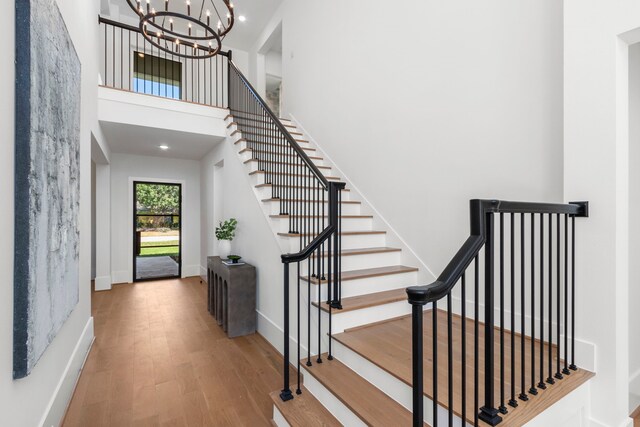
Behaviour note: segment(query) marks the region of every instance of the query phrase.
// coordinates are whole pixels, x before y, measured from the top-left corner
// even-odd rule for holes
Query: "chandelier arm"
[[[215,5],[213,0],[209,0],[214,9],[215,12],[218,17],[218,21],[223,25],[222,23],[222,19],[216,6]],[[204,0],[203,3],[204,5]]]
[[[203,0],[201,4],[201,8],[199,16],[199,18],[197,19],[202,20],[202,15],[204,10],[204,6],[205,0]]]

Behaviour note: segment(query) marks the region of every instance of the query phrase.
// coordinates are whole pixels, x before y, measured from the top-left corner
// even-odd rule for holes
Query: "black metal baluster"
[[[544,214],[540,213],[540,218],[540,376],[538,386],[541,389],[546,389],[546,385],[544,382],[544,300],[544,235]]]
[[[116,80],[115,63],[116,54],[115,41],[115,26],[112,26],[112,58],[113,56],[112,63],[112,87],[117,88]]]
[[[557,213],[556,220],[557,225],[556,230],[556,282],[557,286],[556,291],[556,328],[557,344],[556,348],[557,352],[557,369],[555,375],[555,379],[562,379],[563,377],[561,373],[561,299],[561,251],[562,247],[561,240],[561,215]]]
[[[463,273],[461,280],[461,372],[461,413],[461,418],[465,424],[466,422],[466,383],[466,325],[467,321],[466,316],[466,273]]]
[[[453,427],[453,418],[454,414],[453,407],[454,403],[453,398],[453,357],[452,314],[452,300],[451,291],[447,296],[447,336],[448,374],[448,425]]]
[[[322,301],[321,294],[321,282],[322,278],[321,263],[321,254],[319,249],[317,254],[318,260],[318,268],[317,272],[318,276],[317,278],[318,282],[318,336],[318,356],[317,363],[322,363],[321,352],[321,328],[320,305]],[[318,200],[320,192],[320,183],[318,180],[316,187],[316,200]],[[320,234],[319,229],[315,236]],[[318,219],[318,227],[320,226],[320,222]],[[319,215],[319,208],[318,213]]]
[[[504,215],[501,211],[500,216],[500,405],[498,409],[500,413],[505,414],[507,413],[507,409],[505,405],[505,366],[504,331],[504,313],[505,309],[504,304],[504,227]]]
[[[568,368],[568,338],[569,334],[568,325],[568,302],[569,298],[568,285],[569,282],[568,277],[568,270],[569,266],[568,261],[569,246],[568,231],[569,227],[568,220],[568,214],[564,214],[564,241],[565,245],[564,258],[564,365],[562,373],[566,375],[570,375],[570,371]]]
[[[556,383],[553,377],[552,366],[553,356],[552,352],[553,334],[553,214],[548,214],[548,224],[549,228],[548,239],[548,280],[549,284],[548,293],[548,302],[549,306],[548,309],[549,313],[548,326],[548,342],[547,346],[548,356],[548,377],[546,381],[549,385]]]
[[[438,368],[437,345],[438,338],[437,321],[437,301],[432,302],[432,361],[432,370],[433,392],[432,404],[433,418],[433,427],[438,427]]]
[[[509,405],[514,408],[518,406],[516,398],[515,358],[515,279],[515,217],[514,213],[510,213],[510,298],[511,316],[510,320],[511,330],[510,342],[511,346],[511,352],[510,356],[511,362],[511,396],[509,401]]]
[[[521,348],[521,392],[519,396],[519,400],[528,401],[528,396],[526,393],[525,376],[526,364],[525,352],[526,330],[526,315],[525,311],[526,301],[526,286],[525,275],[526,267],[525,236],[525,213],[520,213],[520,259],[521,263],[520,276],[521,294],[520,292],[521,322],[520,340]]]
[[[538,394],[535,384],[536,384],[535,377],[535,359],[536,355],[535,348],[535,214],[531,213],[531,218],[531,312],[530,310],[531,318],[531,386],[529,390],[530,394],[534,395]]]
[[[301,377],[300,362],[301,358],[300,349],[300,325],[301,315],[300,310],[301,298],[300,285],[301,287],[300,278],[300,264],[301,263],[297,262],[297,305],[296,303],[297,309],[297,357],[296,361],[297,373],[297,385],[296,394],[301,394]]]
[[[572,292],[571,301],[571,307],[572,317],[571,326],[572,330],[571,335],[571,344],[572,348],[571,355],[571,365],[568,367],[572,370],[577,370],[577,367],[575,363],[575,216],[571,216],[572,227],[571,238],[572,242],[571,259],[572,259],[571,266],[572,271],[571,272],[572,279],[571,288]]]
[[[474,322],[474,426],[478,425],[480,409],[479,408],[479,306],[479,258],[478,254],[475,258],[474,271],[474,313],[475,317]]]

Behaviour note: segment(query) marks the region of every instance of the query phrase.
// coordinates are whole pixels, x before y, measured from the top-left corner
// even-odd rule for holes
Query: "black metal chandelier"
[[[191,0],[126,0],[129,5],[140,19],[140,29],[144,37],[154,46],[161,50],[174,55],[186,58],[203,59],[212,57],[219,53],[222,47],[222,41],[234,25],[234,13],[232,0],[193,0],[193,5]]]

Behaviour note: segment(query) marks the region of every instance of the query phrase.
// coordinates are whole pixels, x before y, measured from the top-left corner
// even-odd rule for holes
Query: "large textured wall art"
[[[29,374],[63,325],[77,304],[79,296],[79,201],[81,64],[55,0],[16,0],[16,95],[15,202],[14,334],[13,378],[22,378]]]

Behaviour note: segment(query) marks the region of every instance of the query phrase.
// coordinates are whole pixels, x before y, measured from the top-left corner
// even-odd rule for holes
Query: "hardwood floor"
[[[192,426],[270,426],[273,403],[268,393],[281,388],[282,358],[268,342],[257,334],[229,340],[206,310],[206,286],[197,278],[115,285],[112,291],[91,293],[96,339],[80,378],[63,424],[67,426],[153,426],[157,425]]]
[[[410,385],[412,381],[411,356],[411,316],[407,316],[347,330],[334,336],[336,340],[403,382]],[[463,388],[461,373],[462,368],[461,333],[462,319],[454,315],[452,320],[453,342],[453,412],[460,417],[462,413],[462,393],[466,394],[466,409],[465,413],[468,422],[474,423],[474,334],[474,321],[468,318],[466,322],[466,381]],[[539,390],[538,395],[526,402],[518,400],[518,408],[509,408],[509,414],[505,415],[500,426],[521,426],[549,407],[562,397],[592,377],[592,372],[579,369],[553,385],[548,385],[546,390]],[[448,385],[446,311],[438,310],[438,396],[439,405],[448,408]],[[427,310],[424,316],[424,394],[430,398],[433,394],[432,310]],[[505,330],[505,400],[509,400],[511,385],[510,334]],[[496,356],[495,365],[496,402],[500,402],[500,351],[498,335],[496,332],[495,351]],[[483,327],[479,327],[479,351],[480,349],[478,380],[478,384],[484,384],[484,338]],[[531,384],[530,369],[531,338],[525,337],[525,384],[527,391]],[[520,376],[520,335],[515,337],[515,351],[516,395],[521,391]],[[539,362],[540,344],[537,340],[534,344],[536,359],[535,381],[539,382],[540,368]],[[544,378],[547,379],[547,348],[545,344],[544,359]],[[555,345],[552,349],[555,357]],[[553,367],[555,372],[555,358]]]

